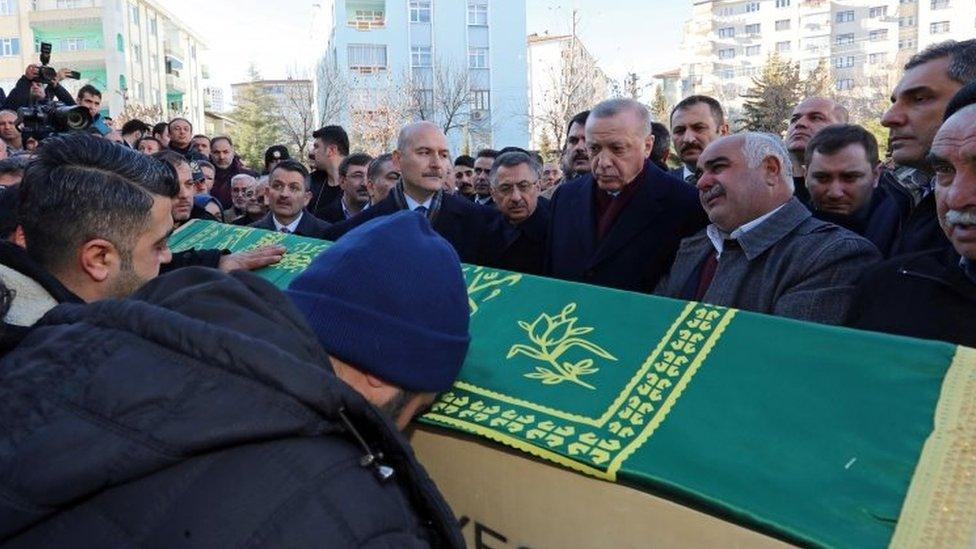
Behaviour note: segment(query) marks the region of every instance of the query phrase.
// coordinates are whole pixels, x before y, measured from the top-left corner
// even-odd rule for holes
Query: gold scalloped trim
[[[959,346],[944,380],[934,419],[934,428],[925,445],[911,482],[891,544],[891,548],[970,547],[976,542],[976,350]]]

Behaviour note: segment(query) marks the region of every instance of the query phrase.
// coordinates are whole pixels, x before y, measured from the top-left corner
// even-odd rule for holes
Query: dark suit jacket
[[[307,211],[304,211],[300,222],[293,234],[318,239],[327,239],[325,233],[332,225],[316,217]],[[265,217],[258,221],[249,225],[251,227],[275,231],[276,227],[272,218],[273,214],[269,212]]]
[[[502,239],[496,244],[492,243],[486,257],[486,266],[524,273],[539,275],[543,274],[545,250],[551,216],[550,201],[540,196],[536,208],[530,217],[515,227],[502,216],[497,217],[491,232],[493,237]]]
[[[685,167],[681,166],[670,170],[666,173],[671,176],[679,180],[684,181],[684,168]]]
[[[340,223],[346,220],[343,210],[340,196],[340,199],[334,200],[325,207],[320,209],[320,211],[317,217],[332,224]]]
[[[694,234],[707,224],[707,218],[699,202],[697,190],[682,181],[669,176],[647,160],[641,174],[642,184],[603,240],[596,242],[594,195],[596,183],[591,174],[563,183],[553,197],[545,273],[554,277],[632,291],[651,292],[662,276],[668,272],[682,238]]]
[[[462,262],[483,265],[492,242],[498,242],[498,237],[492,237],[492,231],[496,229],[495,220],[500,214],[495,210],[476,205],[464,198],[444,193],[440,211],[432,224],[433,229],[450,242],[457,252]],[[352,229],[377,217],[388,215],[400,211],[392,193],[387,198],[358,215],[341,223],[334,225],[327,230],[323,238],[334,241]]]

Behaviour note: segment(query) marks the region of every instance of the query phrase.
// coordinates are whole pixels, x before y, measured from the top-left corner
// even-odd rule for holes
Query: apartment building
[[[681,84],[682,96],[703,92],[718,97],[734,110],[742,106],[741,94],[749,88],[770,54],[775,52],[784,58],[799,63],[801,74],[807,75],[822,62],[828,63],[832,84],[838,94],[865,96],[887,93],[899,75],[900,68],[909,57],[930,44],[952,38],[963,39],[976,36],[976,0],[761,0],[695,0],[692,17],[686,24],[682,50]]]
[[[450,127],[448,138],[454,152],[490,146],[528,146],[528,122],[525,0],[324,0],[315,24],[325,38],[315,84],[320,110],[326,110],[324,88],[335,84],[329,80],[338,76],[349,90],[348,106],[333,123],[343,123],[356,135],[359,122],[392,116],[396,125],[423,117]],[[380,94],[395,89],[409,105],[405,108],[380,105],[391,98]],[[463,107],[453,108],[444,105],[459,97],[463,99]]]
[[[79,81],[67,81],[63,84],[73,93],[84,84],[92,84],[103,92],[102,114],[119,117],[128,104],[158,106],[164,119],[182,114],[202,129],[204,118],[203,80],[207,73],[199,57],[205,46],[203,40],[155,0],[0,0],[0,85],[6,90],[11,89],[30,63],[37,63],[40,42],[52,43],[52,66],[77,70],[82,74]]]

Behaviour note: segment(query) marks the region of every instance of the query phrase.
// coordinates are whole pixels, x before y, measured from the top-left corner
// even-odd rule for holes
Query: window
[[[719,59],[731,59],[735,58],[735,48],[729,48],[727,49],[719,49],[718,54]]]
[[[882,41],[888,38],[888,29],[879,29],[870,31],[869,36],[869,41]]]
[[[869,18],[882,18],[887,16],[887,6],[881,6],[875,7],[870,8],[869,13]]]
[[[913,27],[916,25],[916,21],[915,16],[906,16],[899,18],[899,27],[902,28]]]
[[[137,44],[132,44],[132,52],[133,62],[137,64],[141,63],[142,54],[141,50],[141,46]]]
[[[427,23],[431,22],[431,4],[430,0],[411,0],[409,5],[410,17],[410,22],[415,23]]]
[[[776,8],[780,8],[789,7],[790,5],[790,0],[776,0]]]
[[[834,58],[834,64],[835,68],[849,68],[854,66],[854,56],[839,56]]]
[[[121,33],[118,33],[116,37],[116,41],[117,51],[120,52],[124,52],[124,39]]]
[[[789,52],[791,51],[791,41],[782,41],[776,43],[776,51],[780,53]]]
[[[758,2],[751,2],[747,4],[746,5],[746,12],[748,13],[755,12],[759,11],[760,7],[760,3]]]
[[[853,89],[854,85],[853,79],[840,79],[836,81],[836,90],[840,91],[849,90]]]
[[[486,0],[473,0],[468,2],[468,24],[475,26],[488,26],[488,6]]]
[[[157,23],[157,19],[154,17],[149,19],[149,31],[152,36],[156,36],[158,32]]]
[[[411,50],[411,66],[417,68],[424,68],[432,66],[432,48],[429,46],[413,46]]]
[[[490,90],[471,90],[471,110],[490,110]]]
[[[385,70],[387,67],[387,49],[385,45],[367,44],[348,44],[348,64],[351,70],[367,74],[370,73]]]
[[[835,41],[835,45],[854,45],[854,34],[852,33],[843,34],[837,35]]]
[[[747,46],[745,52],[746,56],[755,56],[760,55],[761,51],[761,45],[755,45],[753,46]]]
[[[733,15],[734,11],[735,10],[731,7],[722,7],[719,11],[719,16],[721,16],[725,17]]]
[[[20,55],[20,38],[2,38],[0,41],[0,57],[10,57]]]
[[[839,23],[850,22],[854,21],[854,11],[852,10],[843,11],[837,12],[836,17],[836,22]]]
[[[140,21],[140,17],[139,10],[138,6],[132,5],[129,10],[130,14],[131,23],[135,25],[139,25]]]
[[[57,0],[56,5],[56,9],[73,9],[77,8],[84,7],[84,0]]]
[[[16,14],[17,4],[17,0],[0,0],[0,16],[7,16]]]
[[[916,39],[912,38],[905,39],[899,39],[899,50],[908,50],[915,49],[917,45]]]
[[[930,24],[930,34],[939,34],[948,33],[950,30],[950,21],[942,21],[940,22],[935,22]]]
[[[468,52],[468,66],[472,69],[484,69],[488,68],[488,48],[481,48],[469,47]]]
[[[82,38],[65,38],[60,40],[60,51],[66,52],[75,51],[83,51],[87,49],[86,39]]]
[[[735,36],[735,29],[736,28],[732,27],[719,28],[718,34],[720,38],[731,38]]]
[[[947,9],[950,4],[950,0],[931,0],[931,9],[935,10],[940,9]]]
[[[868,63],[872,65],[883,64],[887,62],[887,57],[885,53],[870,53],[868,59]]]
[[[735,78],[735,71],[732,69],[724,69],[719,72],[721,78],[725,80],[731,80]]]
[[[760,34],[761,30],[761,25],[758,23],[754,24],[750,24],[746,25],[745,30],[746,34],[751,35],[756,35]]]
[[[777,20],[775,24],[775,31],[783,31],[791,29],[791,20],[787,19]]]

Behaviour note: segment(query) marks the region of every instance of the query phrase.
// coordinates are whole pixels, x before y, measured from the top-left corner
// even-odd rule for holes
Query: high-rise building
[[[566,124],[576,113],[590,108],[607,97],[611,81],[599,67],[596,60],[588,51],[576,35],[543,35],[533,34],[528,37],[528,42],[530,147],[534,149],[544,149],[546,145],[553,149],[560,149],[563,145]]]
[[[39,45],[44,41],[52,44],[52,66],[77,70],[82,74],[80,80],[63,82],[72,93],[85,84],[91,84],[102,92],[102,114],[119,117],[128,104],[159,107],[163,119],[181,114],[202,129],[204,117],[203,79],[207,76],[199,57],[205,46],[203,40],[155,0],[0,0],[0,86],[9,91],[31,63],[38,63]]]
[[[481,147],[528,146],[528,126],[525,0],[324,0],[316,20],[320,35],[327,37],[315,80],[316,94],[320,117],[327,123],[343,123],[354,139],[375,144],[375,148],[390,148],[402,123],[422,119],[431,120],[448,129],[448,138],[454,152],[471,151]]]
[[[976,35],[976,2],[971,0],[695,0],[692,17],[686,24],[682,50],[681,83],[683,96],[699,93],[712,95],[721,100],[734,112],[744,103],[741,95],[749,88],[770,54],[777,53],[785,59],[799,63],[801,75],[807,75],[822,62],[828,65],[831,84],[838,95],[850,97],[878,97],[889,93],[907,58],[927,46],[950,38],[965,39]]]

